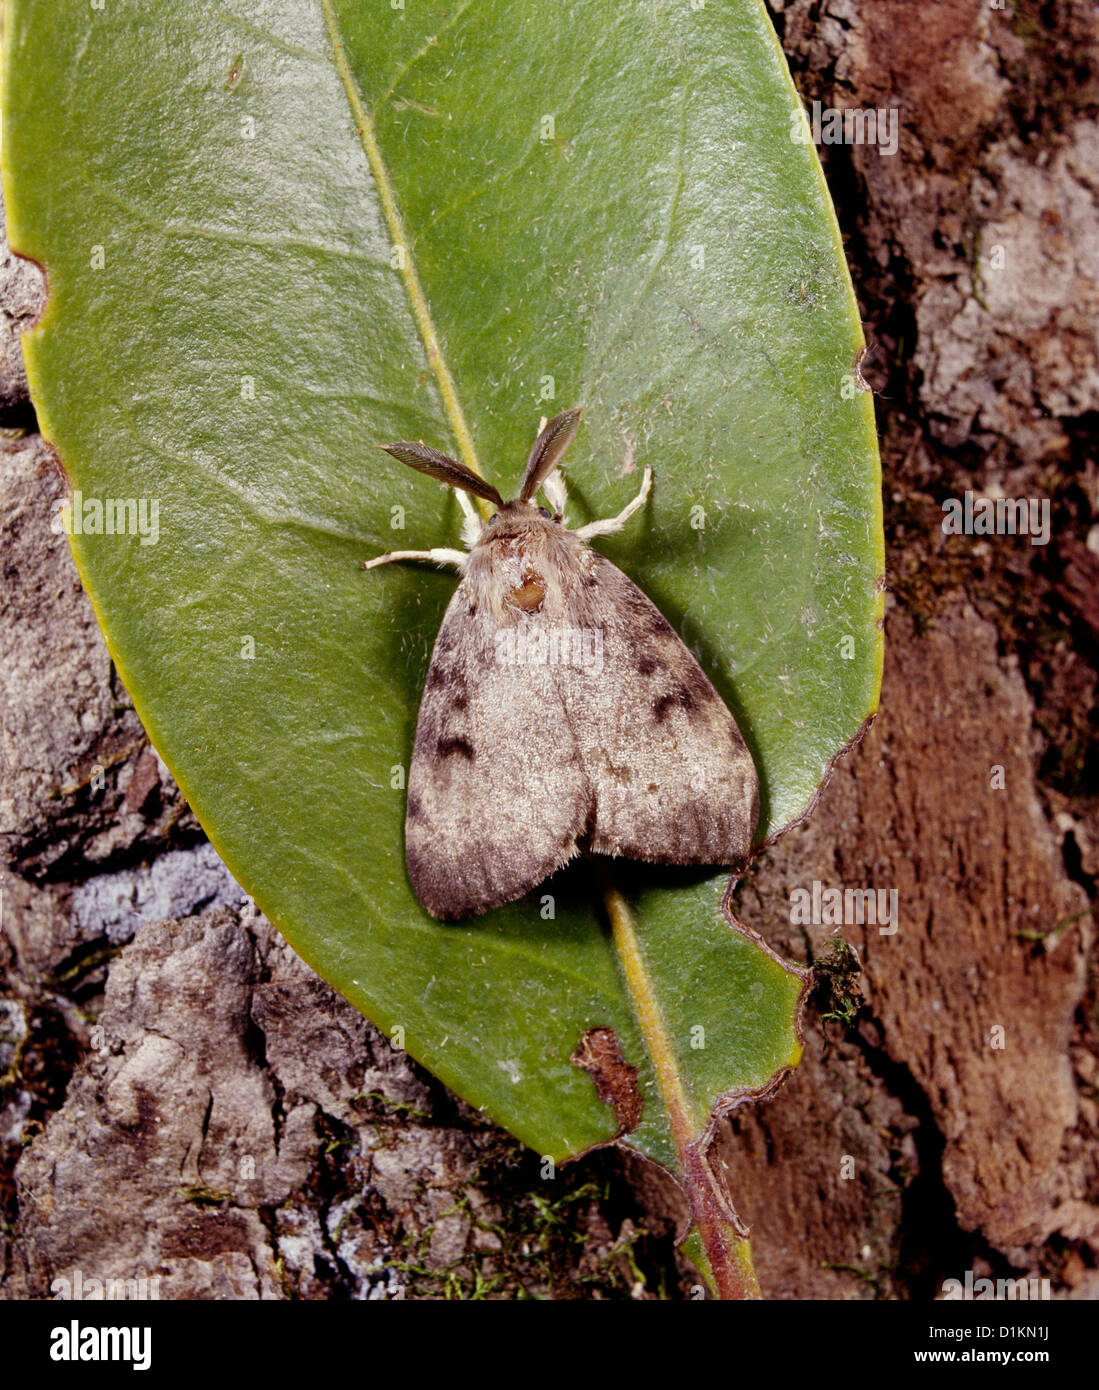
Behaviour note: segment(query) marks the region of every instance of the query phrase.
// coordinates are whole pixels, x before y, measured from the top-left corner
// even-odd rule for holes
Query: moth
[[[364,569],[406,559],[454,566],[462,576],[439,628],[423,691],[407,784],[406,861],[412,887],[427,912],[441,921],[459,919],[519,899],[579,853],[607,855],[674,865],[731,865],[746,859],[759,812],[757,771],[733,716],[670,623],[626,575],[588,544],[593,538],[619,531],[650,495],[652,469],[646,466],[640,491],[618,516],[570,529],[565,522],[566,495],[558,464],[578,432],[582,410],[574,408],[547,422],[531,448],[518,496],[511,502],[467,466],[419,442],[379,445],[394,458],[459,490],[467,550],[393,551],[365,563]],[[495,510],[482,522],[465,493],[487,500]],[[550,507],[535,504],[541,488]]]

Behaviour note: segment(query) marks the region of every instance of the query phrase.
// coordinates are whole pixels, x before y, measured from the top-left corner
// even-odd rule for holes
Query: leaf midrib
[[[481,471],[473,439],[459,397],[456,383],[445,359],[412,251],[394,189],[377,137],[374,124],[356,84],[331,0],[319,0],[332,48],[333,61],[345,91],[360,140],[372,173],[393,244],[400,252],[398,268],[431,369],[437,380],[444,408],[465,464],[480,476]]]

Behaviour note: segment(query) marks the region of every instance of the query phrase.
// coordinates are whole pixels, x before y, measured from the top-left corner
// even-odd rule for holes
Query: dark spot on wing
[[[425,684],[425,692],[445,689],[451,692],[451,705],[462,710],[468,703],[468,684],[464,673],[460,665],[448,666],[436,660],[430,668]]]
[[[603,758],[607,774],[621,785],[629,786],[632,779],[632,769],[628,763],[616,764],[604,749]]]
[[[439,736],[441,726],[437,713],[431,706],[422,708],[417,726],[414,747],[417,751],[421,750],[425,751],[434,746]]]
[[[416,821],[420,820],[421,808],[419,798],[413,793],[409,793],[407,798],[406,807],[407,820]]]
[[[443,758],[454,756],[461,756],[471,763],[474,759],[474,750],[470,743],[462,737],[440,738],[436,745],[436,753],[438,757]]]
[[[670,710],[679,707],[690,713],[697,707],[695,698],[685,686],[679,685],[657,698],[653,704],[653,712],[657,722],[662,722],[667,716]]]
[[[658,658],[647,652],[642,654],[638,664],[638,673],[644,677],[647,677],[659,670],[663,668],[663,662]]]
[[[657,637],[664,638],[670,635],[678,641],[678,636],[672,626],[660,611],[648,602],[635,601],[634,607],[637,624],[643,634],[650,634]]]
[[[691,668],[683,674],[684,683],[694,699],[696,704],[700,706],[713,699],[719,698],[711,683],[702,670],[696,665],[692,664]]]

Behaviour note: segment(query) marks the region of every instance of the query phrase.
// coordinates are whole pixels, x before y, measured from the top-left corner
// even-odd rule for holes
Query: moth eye
[[[553,513],[545,507],[539,507],[539,514],[546,519],[553,519]]]
[[[488,520],[488,524],[491,525],[495,524],[498,520],[498,514],[493,513]]]

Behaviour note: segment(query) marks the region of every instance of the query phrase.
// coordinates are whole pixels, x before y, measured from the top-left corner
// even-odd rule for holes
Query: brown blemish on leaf
[[[619,1136],[632,1132],[640,1122],[643,1104],[637,1084],[637,1068],[627,1063],[622,1056],[615,1031],[608,1027],[596,1027],[586,1031],[571,1058],[572,1063],[588,1073],[594,1081],[599,1099],[613,1107]]]

